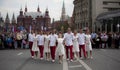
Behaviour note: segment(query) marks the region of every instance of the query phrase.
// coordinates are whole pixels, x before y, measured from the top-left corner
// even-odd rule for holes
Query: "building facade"
[[[73,4],[74,2],[74,10],[73,14],[74,20],[74,24],[75,24],[77,29],[87,27],[91,27],[92,22],[91,21],[91,2],[90,1],[92,0],[74,0]]]
[[[27,6],[26,5],[24,13],[22,9],[20,9],[19,17],[18,15],[17,20],[17,24],[18,26],[22,26],[27,30],[29,31],[31,27],[32,30],[45,30],[45,31],[50,29],[51,18],[50,18],[48,9],[48,7],[44,13],[41,12],[39,6],[38,7],[36,11],[37,12],[28,12]]]
[[[93,31],[97,31],[95,30],[99,31],[101,27],[100,26],[101,23],[98,23],[96,20],[97,17],[102,13],[108,12],[111,11],[120,10],[120,0],[74,0],[73,4],[74,2],[74,13],[73,11],[74,18],[74,22],[77,28],[81,28],[88,27]],[[97,23],[99,24],[96,24]]]

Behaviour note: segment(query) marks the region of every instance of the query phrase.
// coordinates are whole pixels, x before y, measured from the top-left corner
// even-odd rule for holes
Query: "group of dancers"
[[[31,31],[31,33],[29,33],[28,37],[30,50],[31,54],[31,57],[36,59],[36,58],[40,58],[42,61],[43,57],[44,53],[45,53],[46,60],[52,60],[52,62],[55,62],[55,56],[58,55],[59,59],[59,63],[62,63],[63,62],[63,58],[65,55],[66,52],[66,59],[72,61],[73,61],[74,57],[75,59],[79,58],[83,59],[82,55],[81,54],[83,50],[84,57],[85,59],[87,58],[91,58],[92,60],[92,54],[91,37],[89,29],[87,29],[84,33],[82,29],[81,30],[80,28],[78,33],[77,30],[74,30],[72,33],[71,28],[68,28],[67,32],[63,34],[62,32],[55,33],[57,32],[54,30],[51,32],[50,33],[48,32],[43,33],[42,31]],[[88,56],[88,52],[90,52],[90,56]],[[40,53],[39,57],[38,56],[38,52]]]

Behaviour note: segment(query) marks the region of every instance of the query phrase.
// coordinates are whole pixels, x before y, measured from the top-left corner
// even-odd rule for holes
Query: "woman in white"
[[[46,56],[46,60],[48,60],[49,62],[50,58],[50,48],[48,47],[49,37],[49,32],[47,32],[44,34],[45,38],[44,49],[44,51]]]
[[[63,61],[63,57],[65,54],[65,52],[63,42],[64,38],[63,40],[61,32],[58,36],[57,42],[58,42],[57,46],[57,50],[56,51],[59,57],[59,63],[62,63]]]
[[[92,49],[91,40],[92,42],[91,36],[89,30],[87,30],[85,36],[85,40],[86,50],[86,54],[88,58],[88,53],[90,50],[90,58],[92,59],[93,58],[92,55]]]
[[[34,34],[33,32],[33,40],[32,51],[36,52],[35,53],[35,58],[37,58],[39,49],[38,46],[37,42],[38,43],[37,31],[36,30]]]
[[[73,41],[73,51],[75,58],[78,58],[79,54],[79,50],[78,37],[77,32],[78,31],[74,30]]]

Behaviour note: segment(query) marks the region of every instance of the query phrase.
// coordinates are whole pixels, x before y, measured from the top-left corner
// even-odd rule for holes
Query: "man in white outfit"
[[[69,59],[69,55],[68,52],[69,54],[68,50],[70,50],[70,60],[73,61],[73,33],[72,33],[70,28],[68,28],[68,32],[64,34],[64,38],[66,49],[66,56],[68,61]]]
[[[41,30],[38,36],[38,45],[40,53],[40,58],[42,61],[43,57],[43,53],[44,49],[45,38],[42,31]]]
[[[86,54],[85,45],[85,35],[82,31],[82,29],[80,29],[80,31],[78,35],[79,48],[80,52],[79,51],[79,56],[82,57],[81,54],[81,48],[83,50],[84,58],[86,58]]]
[[[31,52],[31,56],[33,59],[34,55],[34,51],[32,51],[33,40],[34,38],[33,33],[33,29],[30,34],[29,32],[28,38],[30,51]]]
[[[56,32],[54,30],[50,36],[49,34],[49,43],[48,43],[50,50],[51,54],[52,62],[55,62],[55,53],[57,44],[57,40],[58,36],[54,33]]]

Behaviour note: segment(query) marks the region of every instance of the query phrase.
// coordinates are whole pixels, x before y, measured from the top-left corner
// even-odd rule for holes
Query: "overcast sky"
[[[30,11],[31,13],[31,11],[34,12],[35,11],[36,13],[37,9],[38,5],[39,5],[41,11],[44,12],[45,12],[45,11],[48,6],[49,13],[50,11],[50,16],[51,18],[55,18],[55,20],[59,20],[61,15],[61,11],[63,2],[63,0],[0,0],[0,10],[1,14],[3,17],[4,19],[6,16],[7,11],[9,14],[10,20],[12,17],[13,13],[15,13],[16,19],[18,15],[21,7],[22,6],[23,11],[24,9],[26,4],[27,4],[28,12]],[[74,8],[73,1],[74,0],[64,0],[65,4],[66,12],[67,15],[71,16],[73,12],[73,6]]]

